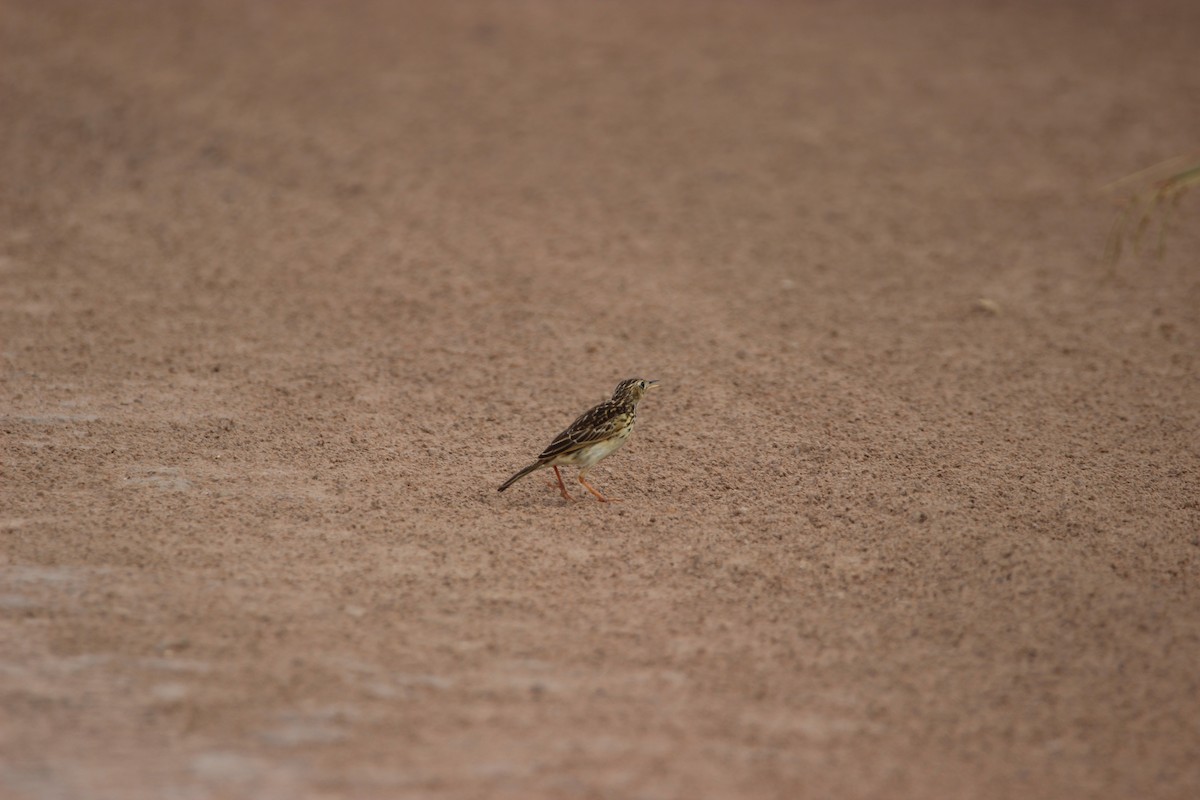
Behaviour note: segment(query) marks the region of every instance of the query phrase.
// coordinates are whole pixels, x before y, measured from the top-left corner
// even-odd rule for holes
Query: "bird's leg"
[[[566,491],[565,485],[557,466],[551,465],[556,475],[557,481],[544,481],[545,485],[550,488],[559,490],[567,499],[572,500],[576,499],[567,494]]]
[[[607,497],[586,481],[585,477],[586,469],[584,469],[579,472],[578,481],[601,502],[622,502],[616,498]]]
[[[567,490],[558,466],[554,464],[553,469],[556,475],[558,483],[558,487],[563,497],[569,501],[574,502],[575,498],[569,494]]]

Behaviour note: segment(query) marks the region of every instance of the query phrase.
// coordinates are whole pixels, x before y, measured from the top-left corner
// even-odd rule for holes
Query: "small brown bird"
[[[659,381],[631,378],[618,384],[611,399],[594,407],[580,416],[548,445],[535,462],[523,468],[499,486],[498,491],[503,491],[525,475],[547,466],[553,467],[562,496],[571,502],[575,499],[567,490],[559,469],[559,464],[580,466],[578,481],[601,502],[616,501],[602,494],[585,479],[588,471],[599,462],[619,449],[629,437],[634,426],[636,406],[648,390],[659,385]]]

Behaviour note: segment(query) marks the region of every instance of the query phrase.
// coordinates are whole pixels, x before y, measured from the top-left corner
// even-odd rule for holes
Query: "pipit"
[[[535,462],[523,468],[499,486],[498,491],[503,491],[529,473],[548,466],[554,469],[560,492],[565,499],[572,501],[576,499],[568,492],[558,465],[572,465],[580,467],[578,481],[602,503],[616,500],[601,493],[586,480],[587,472],[603,459],[617,451],[629,437],[634,427],[636,406],[648,390],[657,386],[659,382],[632,377],[618,384],[611,399],[596,406],[580,416],[548,445]]]

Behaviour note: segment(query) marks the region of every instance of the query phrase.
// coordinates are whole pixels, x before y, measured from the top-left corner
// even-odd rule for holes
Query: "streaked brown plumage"
[[[615,500],[604,495],[587,482],[586,475],[591,468],[621,447],[631,434],[636,416],[636,406],[648,390],[657,386],[658,382],[633,377],[621,382],[616,388],[611,399],[594,407],[580,416],[548,445],[535,462],[525,467],[501,484],[497,491],[503,491],[525,475],[547,466],[554,468],[562,496],[569,500],[575,500],[567,490],[558,467],[562,465],[580,466],[578,481],[601,502]]]

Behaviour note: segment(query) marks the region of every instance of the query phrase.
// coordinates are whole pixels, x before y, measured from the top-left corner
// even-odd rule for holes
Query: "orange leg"
[[[553,469],[557,478],[559,490],[564,498],[569,501],[574,502],[575,498],[569,494],[557,465],[553,465]]]
[[[578,481],[601,502],[622,502],[616,498],[607,497],[586,481],[585,475],[588,470],[584,469],[579,472]]]

